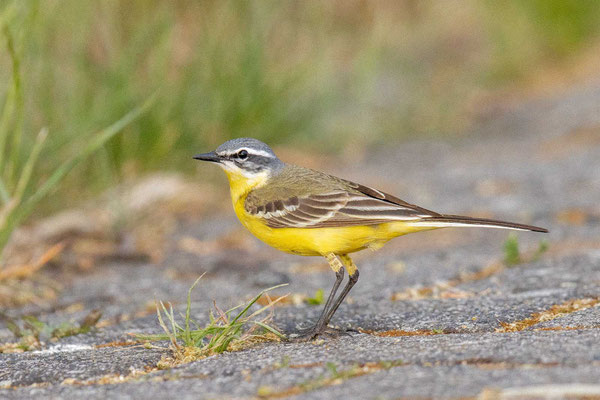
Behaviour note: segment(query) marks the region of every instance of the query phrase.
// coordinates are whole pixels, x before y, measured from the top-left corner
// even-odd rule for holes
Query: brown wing
[[[436,217],[442,215],[436,212],[411,204],[406,202],[394,196],[380,191],[351,181],[343,180],[348,186],[356,190],[366,196],[386,202],[408,209],[413,210],[414,212],[422,217]]]
[[[255,216],[263,218],[268,226],[275,228],[283,228],[287,227],[304,228],[337,227],[363,225],[373,225],[393,221],[414,221],[427,217],[438,216],[439,214],[405,202],[393,196],[368,187],[347,181],[342,181],[348,186],[348,190],[334,190],[328,193],[313,194],[305,196],[293,196],[289,198],[271,201],[259,206],[247,206],[246,211]]]

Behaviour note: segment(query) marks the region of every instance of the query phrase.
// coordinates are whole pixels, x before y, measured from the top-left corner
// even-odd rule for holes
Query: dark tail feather
[[[490,219],[466,217],[465,216],[449,215],[441,215],[432,217],[424,218],[411,224],[412,225],[439,227],[466,226],[477,226],[495,228],[500,228],[521,230],[547,233],[549,231],[544,228],[528,225]]]

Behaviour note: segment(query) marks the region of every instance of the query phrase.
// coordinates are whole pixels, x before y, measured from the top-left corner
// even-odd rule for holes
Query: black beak
[[[195,155],[193,158],[197,160],[207,161],[214,162],[220,162],[221,158],[213,151],[213,152],[206,153]]]

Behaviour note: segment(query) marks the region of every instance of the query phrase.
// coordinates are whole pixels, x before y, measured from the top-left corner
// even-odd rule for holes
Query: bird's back
[[[277,200],[285,200],[286,198],[301,197],[311,194],[324,194],[339,191],[345,191],[349,193],[359,193],[356,189],[352,188],[347,181],[325,173],[307,168],[290,164],[286,164],[284,168],[276,175],[270,178],[267,185],[261,186],[250,191],[247,196],[245,202],[247,209]]]

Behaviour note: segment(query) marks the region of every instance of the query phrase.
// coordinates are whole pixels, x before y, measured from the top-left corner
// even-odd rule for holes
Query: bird
[[[237,138],[225,142],[214,151],[195,155],[194,159],[218,164],[225,172],[229,182],[231,199],[235,213],[242,224],[255,236],[267,244],[281,251],[302,256],[323,256],[335,274],[335,281],[319,317],[314,326],[303,330],[292,338],[299,341],[312,340],[320,336],[336,336],[341,330],[329,326],[330,320],[359,278],[359,269],[348,254],[367,249],[377,250],[395,237],[417,232],[448,227],[473,227],[498,228],[539,232],[549,232],[540,227],[504,221],[438,213],[404,201],[399,198],[376,189],[315,170],[282,162],[268,145],[254,138]],[[348,281],[338,296],[335,297],[345,276],[344,269],[348,274]]]

